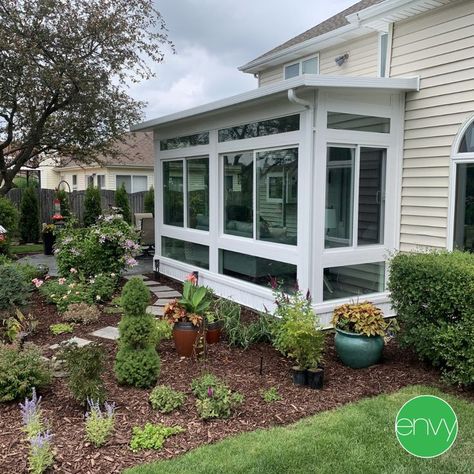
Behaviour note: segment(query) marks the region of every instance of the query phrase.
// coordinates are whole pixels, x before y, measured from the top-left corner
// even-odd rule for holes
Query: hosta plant
[[[338,306],[333,312],[332,323],[334,327],[344,331],[367,336],[380,336],[384,337],[386,333],[387,324],[384,320],[382,310],[369,301],[365,301],[360,303],[349,303]]]

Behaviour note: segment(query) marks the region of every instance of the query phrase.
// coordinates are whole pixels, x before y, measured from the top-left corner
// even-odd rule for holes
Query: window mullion
[[[253,239],[257,241],[257,200],[256,196],[257,184],[257,174],[256,170],[257,164],[257,153],[255,150],[253,153],[253,187],[252,191],[253,195],[252,199],[253,213]]]
[[[352,246],[353,248],[357,247],[358,239],[358,219],[359,197],[359,190],[360,168],[360,147],[358,144],[355,151],[354,176],[352,186],[353,203],[352,230]]]
[[[182,160],[183,164],[183,226],[184,228],[188,228],[188,184],[187,180],[188,176],[187,167],[187,161],[188,160],[184,159]]]

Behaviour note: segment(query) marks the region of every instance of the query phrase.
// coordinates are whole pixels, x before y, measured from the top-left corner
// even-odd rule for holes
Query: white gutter
[[[203,114],[215,112],[223,109],[269,96],[279,94],[288,94],[288,90],[302,87],[315,88],[335,88],[377,90],[410,91],[419,91],[419,77],[397,78],[362,77],[340,76],[332,76],[307,74],[272,84],[220,100],[182,111],[140,123],[132,127],[130,131],[138,131],[151,130],[155,127],[182,120],[189,119]]]
[[[298,97],[297,96],[294,89],[292,88],[288,90],[288,100],[293,103],[301,105],[308,109],[312,109],[312,103]]]

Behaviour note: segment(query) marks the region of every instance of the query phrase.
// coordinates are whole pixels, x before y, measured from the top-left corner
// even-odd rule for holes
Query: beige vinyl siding
[[[378,76],[378,33],[370,33],[358,39],[348,42],[323,50],[319,53],[320,69],[320,74],[331,75],[366,76],[372,77]],[[259,73],[259,87],[267,85],[283,80],[283,73],[284,65],[279,65],[267,69]],[[335,62],[335,58],[346,53],[349,53],[349,59],[342,66],[338,66]],[[304,57],[308,57],[307,53]]]
[[[406,100],[404,158],[402,188],[400,245],[402,250],[410,250],[422,247],[444,248],[447,244],[449,180],[451,148],[456,135],[464,122],[474,114],[474,2],[463,0],[402,22],[395,23],[393,30],[392,55],[390,76],[421,75],[420,91],[408,93]]]

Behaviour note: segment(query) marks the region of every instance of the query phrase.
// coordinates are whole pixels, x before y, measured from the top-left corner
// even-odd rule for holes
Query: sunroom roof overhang
[[[140,123],[132,127],[130,131],[149,131],[159,127],[219,112],[249,103],[265,99],[269,99],[273,96],[281,96],[288,93],[290,89],[301,91],[313,89],[342,89],[358,91],[363,90],[368,90],[392,92],[398,92],[419,91],[420,77],[394,78],[337,76],[314,75],[304,75],[259,88],[223,99],[175,113]]]

